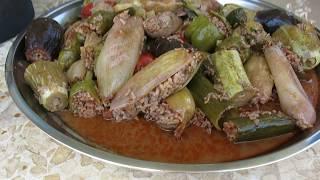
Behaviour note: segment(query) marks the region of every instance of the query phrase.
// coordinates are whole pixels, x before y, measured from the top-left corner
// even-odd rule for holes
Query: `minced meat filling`
[[[167,103],[163,102],[158,105],[146,107],[144,111],[145,114],[144,115],[145,119],[151,121],[155,121],[158,126],[162,129],[167,130],[175,130],[178,125],[183,120],[181,114],[171,109]]]
[[[199,108],[197,108],[195,113],[193,117],[190,122],[190,124],[191,124],[204,129],[208,134],[211,134],[212,130],[212,125],[208,118],[205,115]]]
[[[86,69],[91,70],[93,69],[95,56],[95,48],[102,40],[102,39],[97,33],[93,32],[92,32],[87,35],[85,40],[84,45],[85,46],[81,47],[80,46],[81,58],[84,62]]]
[[[81,59],[85,60],[84,61],[84,62],[86,69],[91,70],[93,69],[94,65],[94,57],[95,55],[94,48],[90,46],[86,47],[82,47],[80,48],[81,54]]]
[[[198,57],[194,57],[194,60],[190,63],[184,68],[179,71],[165,81],[160,84],[144,97],[139,100],[136,100],[136,102],[123,108],[113,110],[113,116],[115,120],[120,121],[124,119],[132,119],[140,112],[146,112],[151,106],[155,107],[158,106],[159,102],[169,96],[173,93],[184,87],[185,84],[189,79],[196,69],[197,66],[200,61]],[[130,95],[130,93],[127,94]]]
[[[234,141],[236,138],[236,136],[238,132],[238,130],[235,124],[231,122],[224,122],[223,125],[223,130],[226,134],[228,138],[230,141]]]
[[[297,54],[287,48],[284,48],[283,46],[282,50],[287,58],[289,62],[293,68],[296,72],[303,72],[303,66],[301,60]]]
[[[80,117],[89,118],[91,118],[101,114],[102,113],[104,108],[103,107],[101,104],[97,103],[96,99],[95,99],[87,92],[80,92],[73,96],[73,99],[71,107],[74,107],[72,110],[74,114]]]
[[[211,22],[215,25],[216,25],[219,30],[220,31],[224,34],[228,35],[230,31],[230,27],[228,27],[226,23],[225,23],[220,19],[217,17],[210,17]]]
[[[89,26],[91,30],[96,32],[98,34],[103,34],[103,28],[100,27],[102,27],[101,24],[105,22],[103,22],[103,16],[101,14],[97,14],[99,15],[94,16],[91,22],[90,24],[89,22]]]

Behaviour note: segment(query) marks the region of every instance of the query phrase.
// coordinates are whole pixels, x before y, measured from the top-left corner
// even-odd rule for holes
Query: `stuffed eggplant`
[[[25,54],[27,60],[33,62],[41,60],[53,60],[57,55],[60,49],[62,43],[63,35],[63,29],[58,22],[52,19],[48,18],[38,18],[33,21],[28,28],[25,37]]]
[[[102,122],[110,127],[131,127],[121,129],[121,133],[131,133],[140,124],[148,133],[161,132],[158,128],[168,132],[163,136],[175,137],[183,141],[171,140],[180,145],[186,142],[183,138],[189,139],[193,136],[198,136],[201,130],[191,126],[198,126],[213,134],[207,138],[219,138],[224,134],[224,140],[239,143],[260,140],[286,134],[292,134],[314,127],[317,117],[316,108],[318,95],[318,81],[315,70],[320,61],[320,42],[317,31],[313,25],[297,19],[289,13],[276,9],[256,11],[233,4],[221,5],[213,1],[205,0],[167,0],[163,1],[135,0],[131,1],[127,0],[85,0],[79,19],[65,27],[66,31],[62,32],[62,27],[52,19],[44,18],[35,19],[28,29],[25,38],[26,58],[29,64],[24,75],[26,83],[30,86],[40,104],[48,111],[53,112],[69,110],[79,123],[83,121],[97,121],[98,117],[115,122]]]

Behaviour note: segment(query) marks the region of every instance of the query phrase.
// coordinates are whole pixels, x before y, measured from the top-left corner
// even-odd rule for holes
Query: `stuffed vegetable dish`
[[[85,0],[77,20],[62,26],[53,19],[40,17],[31,23],[25,35],[25,57],[29,64],[24,73],[25,82],[29,85],[38,101],[47,111],[56,113],[63,119],[65,124],[94,146],[123,155],[139,159],[164,162],[185,163],[207,163],[239,160],[269,152],[286,143],[298,134],[313,128],[317,120],[318,88],[318,78],[315,70],[320,62],[320,42],[316,28],[311,24],[279,9],[272,9],[256,11],[233,4],[222,5],[212,0],[166,0],[162,1],[138,0]]]

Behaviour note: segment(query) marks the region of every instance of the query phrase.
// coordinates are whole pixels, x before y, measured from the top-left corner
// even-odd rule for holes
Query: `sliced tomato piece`
[[[135,69],[135,72],[139,71],[144,67],[148,65],[150,63],[155,59],[153,55],[149,53],[142,53],[139,59]]]
[[[92,15],[92,11],[91,11],[93,7],[93,3],[91,2],[87,4],[82,8],[81,12],[81,16],[82,18],[86,18]]]

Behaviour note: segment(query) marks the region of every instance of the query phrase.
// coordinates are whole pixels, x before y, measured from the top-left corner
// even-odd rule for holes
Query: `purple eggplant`
[[[171,50],[178,48],[191,48],[193,47],[189,44],[177,38],[157,38],[155,39],[151,39],[147,44],[147,51],[148,51],[153,55],[156,57],[158,57],[163,54]]]
[[[28,61],[34,62],[40,60],[53,60],[59,52],[62,39],[63,39],[63,29],[58,22],[52,19],[48,18],[39,18],[34,20],[28,28],[25,37],[25,54]]]
[[[270,33],[271,34],[277,30],[280,26],[285,25],[295,25],[299,23],[299,20],[298,20],[291,14],[283,10],[277,9],[269,9],[271,10],[267,10],[257,11],[255,20],[262,24],[266,32]]]

